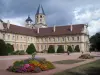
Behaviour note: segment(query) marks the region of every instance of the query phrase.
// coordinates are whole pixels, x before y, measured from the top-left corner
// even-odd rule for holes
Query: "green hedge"
[[[8,55],[7,47],[4,41],[0,39],[0,56],[3,56]]]
[[[68,47],[67,51],[72,52],[73,52],[73,50],[71,46],[68,46]]]
[[[61,45],[59,45],[57,51],[57,53],[64,53],[64,47]]]
[[[36,52],[36,48],[35,48],[34,44],[30,44],[27,49],[26,51],[28,54],[32,54],[32,53]]]
[[[53,45],[50,45],[48,49],[48,53],[55,53],[55,50]]]

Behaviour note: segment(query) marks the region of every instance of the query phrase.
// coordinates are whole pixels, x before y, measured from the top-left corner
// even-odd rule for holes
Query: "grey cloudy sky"
[[[34,22],[34,18],[38,5],[41,4],[42,4],[43,7],[46,15],[46,19],[47,23],[49,26],[58,25],[76,24],[83,23],[88,23],[89,25],[88,29],[90,34],[91,35],[92,35],[99,31],[100,29],[100,0],[0,0],[0,18],[4,20],[5,21],[10,20],[11,23],[20,25],[24,25],[24,22],[28,15],[30,15]]]

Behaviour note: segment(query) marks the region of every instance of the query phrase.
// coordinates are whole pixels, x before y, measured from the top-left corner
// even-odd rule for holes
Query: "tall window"
[[[79,36],[78,35],[77,40],[79,40]]]
[[[3,39],[5,39],[5,34],[3,34]]]
[[[8,35],[8,39],[10,39],[10,35]]]
[[[40,18],[42,18],[42,15],[40,15]]]

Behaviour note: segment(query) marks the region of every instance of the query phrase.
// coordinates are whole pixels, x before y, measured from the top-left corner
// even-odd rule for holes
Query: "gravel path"
[[[57,72],[60,72],[66,69],[69,69],[80,65],[88,63],[94,61],[98,59],[100,59],[100,53],[92,53],[90,54],[96,56],[96,58],[94,59],[89,59],[82,62],[71,64],[55,64],[55,63],[53,64],[57,67],[55,69],[47,71],[44,71],[40,73],[14,73],[6,71],[5,69],[9,67],[8,66],[12,65],[14,61],[22,59],[30,58],[32,56],[28,55],[14,56],[0,56],[0,75],[51,75]],[[37,54],[36,57],[44,57],[48,60],[52,62],[56,61],[65,60],[72,59],[79,60],[78,57],[82,54],[80,53],[74,53],[68,56],[65,52],[65,54],[58,54],[60,55],[56,54]]]

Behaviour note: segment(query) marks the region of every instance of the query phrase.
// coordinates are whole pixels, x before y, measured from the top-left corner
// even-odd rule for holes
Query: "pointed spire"
[[[36,15],[41,14],[45,15],[44,10],[42,6],[42,5],[39,4],[39,7],[38,7]]]

